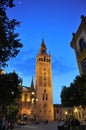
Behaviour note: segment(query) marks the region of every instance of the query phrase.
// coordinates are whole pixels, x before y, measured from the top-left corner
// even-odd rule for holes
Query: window
[[[86,58],[81,62],[81,66],[83,74],[86,74]]]
[[[59,110],[57,108],[57,113],[59,113]]]
[[[46,72],[44,72],[44,75],[46,75]]]
[[[46,57],[44,57],[44,61],[46,61]]]
[[[46,83],[44,83],[44,87],[46,87]]]
[[[27,94],[25,94],[24,99],[25,103],[27,100]]]
[[[39,58],[39,61],[43,61],[43,58]]]
[[[47,59],[47,62],[50,62],[50,59]]]
[[[44,80],[46,80],[46,77],[44,77]]]
[[[82,38],[79,42],[80,50],[81,53],[86,47],[86,44]]]
[[[43,101],[46,100],[47,102],[48,98],[48,94],[46,93],[46,89],[44,89],[44,92],[42,97]]]
[[[45,94],[43,94],[43,98],[42,96],[43,102],[45,99]]]
[[[46,71],[46,68],[44,68],[44,71]]]
[[[48,104],[44,104],[44,109],[47,105]]]
[[[46,100],[48,100],[48,94],[46,94]]]
[[[44,101],[44,97],[43,95],[43,99]]]
[[[44,89],[45,94],[46,93],[46,89]]]

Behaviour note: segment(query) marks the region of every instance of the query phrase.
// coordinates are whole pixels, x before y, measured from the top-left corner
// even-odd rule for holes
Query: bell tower
[[[36,113],[40,120],[43,121],[47,120],[49,121],[53,121],[54,119],[53,103],[52,88],[52,74],[51,61],[51,57],[48,53],[47,55],[46,49],[47,50],[46,46],[44,42],[44,39],[42,39],[42,41],[41,45],[40,50],[36,58],[36,97],[38,100],[38,102],[36,104]]]

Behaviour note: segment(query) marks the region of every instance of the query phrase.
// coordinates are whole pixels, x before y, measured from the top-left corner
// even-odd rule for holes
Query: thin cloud
[[[14,70],[17,72],[15,73],[20,73],[24,75],[30,75],[28,76],[32,75],[31,76],[35,73],[34,70],[35,72],[35,67],[36,57],[34,55],[36,52],[33,50],[29,50],[31,51],[24,51],[20,52],[20,53],[17,57],[13,59],[8,62],[8,67],[6,67],[6,71],[9,67],[10,68],[10,72],[12,72]]]
[[[66,74],[72,72],[76,70],[76,67],[74,66],[67,65],[69,64],[65,62],[64,63],[62,59],[62,63],[60,60],[53,60],[52,65],[53,74],[57,75]]]

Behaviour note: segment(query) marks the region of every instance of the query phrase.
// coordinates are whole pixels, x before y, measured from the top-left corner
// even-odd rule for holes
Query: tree
[[[15,102],[17,98],[19,98],[21,93],[20,92],[19,85],[21,82],[21,78],[19,78],[17,74],[14,72],[13,73],[5,74],[1,74],[0,77],[0,104],[7,106],[6,105],[14,104],[17,102]]]
[[[83,105],[81,106],[86,106],[86,75],[81,75],[83,76],[76,76],[74,80],[70,85],[69,87],[65,86],[62,88],[61,95],[61,101],[63,105],[67,107],[76,106]]]
[[[16,115],[17,115],[19,110],[18,106],[12,104],[7,106],[6,107],[7,112],[6,113],[8,114],[6,114],[8,118],[8,119],[12,121],[12,120],[15,121],[16,121]]]
[[[19,101],[20,101],[21,91],[22,88],[20,83],[21,83],[22,80],[21,79],[14,71],[13,73],[5,74],[0,74],[0,106],[2,109],[0,111],[2,115],[5,114],[8,118],[12,120],[12,119],[15,120],[16,116],[17,112],[18,114],[20,104]]]
[[[13,58],[16,57],[20,50],[21,47],[22,49],[22,42],[21,44],[19,37],[18,39],[19,34],[15,32],[16,26],[19,26],[20,24],[20,22],[19,22],[15,19],[10,20],[7,16],[6,11],[7,7],[11,7],[15,6],[13,4],[13,0],[7,0],[9,1],[5,0],[1,0],[0,3],[0,67],[3,67],[1,66],[5,67],[7,65],[7,61],[11,59],[9,58]]]

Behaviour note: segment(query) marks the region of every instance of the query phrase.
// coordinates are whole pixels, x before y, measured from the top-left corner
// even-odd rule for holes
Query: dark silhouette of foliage
[[[10,8],[14,6],[15,6],[13,2],[13,0],[0,0],[0,6],[5,7],[3,8],[7,7],[11,7]]]
[[[0,68],[5,67],[7,64],[7,60],[8,62],[11,58],[15,58],[19,52],[23,45],[22,44],[20,41],[19,37],[18,39],[19,34],[17,33],[16,32],[16,27],[20,25],[20,21],[19,23],[16,19],[11,19],[11,20],[9,19],[6,12],[8,8],[11,8],[15,6],[13,2],[15,0],[0,0]],[[17,112],[18,112],[18,98],[20,98],[20,91],[19,84],[21,81],[21,80],[16,73],[10,73],[8,74],[0,74],[0,105],[2,108],[2,109],[1,113],[3,114],[7,114],[11,117],[15,117]]]
[[[83,76],[76,76],[74,80],[70,85],[70,87],[64,86],[63,87],[61,93],[61,101],[63,105],[67,107],[76,106],[83,105],[81,106],[86,106],[86,75],[81,75]]]
[[[21,44],[19,37],[18,39],[19,34],[15,32],[16,26],[19,26],[20,24],[20,22],[19,22],[15,19],[10,20],[7,16],[6,11],[7,7],[11,7],[15,6],[13,4],[13,0],[8,0],[10,1],[5,0],[1,0],[0,3],[0,67],[3,67],[1,66],[5,67],[7,65],[7,61],[11,59],[9,58],[13,58],[16,57],[20,50],[21,47],[22,49],[22,42]]]
[[[16,103],[15,100],[20,97],[20,92],[19,85],[21,82],[21,78],[19,78],[17,74],[14,72],[13,73],[5,74],[1,74],[0,77],[0,104],[5,105],[9,105],[14,103],[15,104]]]

